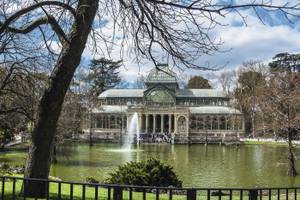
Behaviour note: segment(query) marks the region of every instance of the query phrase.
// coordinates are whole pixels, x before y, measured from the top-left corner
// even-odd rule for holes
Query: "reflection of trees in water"
[[[73,157],[79,153],[78,144],[69,144],[71,143],[66,144],[67,140],[66,142],[61,143],[56,146],[56,156],[57,162],[55,163],[61,163],[61,162],[69,160],[72,156]],[[55,164],[54,162],[53,164]]]
[[[170,164],[184,182],[185,186],[204,186],[211,187],[209,186],[220,187],[225,186],[232,187],[239,186],[243,187],[262,186],[292,186],[300,183],[300,179],[296,177],[294,184],[291,179],[286,176],[286,147],[277,146],[249,145],[236,147],[232,146],[228,147],[216,145],[189,145],[145,144],[140,146],[140,151],[136,152],[122,152],[119,145],[105,144],[96,144],[90,148],[88,144],[72,144],[68,143],[58,148],[59,162],[51,167],[51,176],[55,176],[67,180],[72,180],[81,181],[90,175],[100,181],[104,180],[108,173],[114,171],[118,165],[122,165],[127,161],[125,156],[129,156],[130,160],[144,160],[151,157],[160,159],[162,162]],[[0,162],[4,162],[10,165],[19,165],[25,163],[26,156],[25,152],[6,152],[0,153]],[[296,152],[300,153],[300,148],[296,148]]]
[[[65,160],[60,160],[59,163],[60,166],[69,167],[74,167],[78,166],[87,167],[99,167],[97,168],[106,167],[115,167],[115,164],[110,162],[104,162],[92,160],[77,160],[71,159],[69,156],[69,159]]]

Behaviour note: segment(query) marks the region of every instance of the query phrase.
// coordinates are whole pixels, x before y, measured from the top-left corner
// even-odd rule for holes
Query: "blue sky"
[[[246,18],[247,25],[245,25],[240,17],[235,13],[230,13],[224,18],[220,19],[222,23],[227,25],[220,27],[216,27],[212,33],[215,36],[223,42],[221,48],[224,52],[217,52],[213,55],[203,55],[197,61],[200,66],[208,63],[213,66],[225,67],[221,70],[216,72],[203,71],[186,69],[182,71],[178,69],[174,69],[180,74],[181,78],[185,79],[193,75],[202,75],[210,79],[213,84],[217,81],[217,77],[222,71],[236,69],[244,62],[250,60],[259,60],[263,62],[269,62],[275,54],[283,52],[300,53],[300,18],[292,18],[293,24],[286,20],[282,13],[278,12],[267,12],[261,9],[257,10],[263,22],[263,24],[258,18],[253,10],[242,10],[241,12]],[[144,60],[139,66],[135,61],[135,55],[130,53],[130,47],[125,46],[123,55],[124,65],[121,70],[121,77],[130,82],[135,81],[139,75],[146,75],[153,65],[150,61]],[[120,51],[117,44],[112,52],[111,57],[114,59],[120,59]],[[111,31],[108,22],[106,26],[101,28],[103,32],[107,31],[108,35]],[[84,54],[85,58],[89,58],[91,54],[87,49]],[[285,1],[282,0],[277,0],[278,5]],[[163,56],[161,61],[164,62]],[[288,1],[292,4],[294,2]]]

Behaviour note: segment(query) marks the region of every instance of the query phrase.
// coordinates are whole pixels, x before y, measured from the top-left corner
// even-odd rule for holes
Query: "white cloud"
[[[229,50],[222,53],[218,52],[211,56],[205,55],[199,58],[197,62],[201,66],[208,62],[213,66],[224,66],[226,63],[226,69],[233,69],[239,66],[245,61],[252,59],[264,61],[268,61],[276,54],[282,52],[300,52],[300,41],[299,22],[296,22],[295,27],[284,24],[271,26],[262,24],[258,18],[249,10],[245,10],[241,12],[246,16],[247,26],[241,26],[242,19],[237,14],[231,13],[227,15],[224,19],[220,18],[224,24],[228,24],[228,26],[222,27],[217,27],[212,34],[223,41],[224,43],[221,50]],[[132,50],[130,45],[125,45],[123,48],[123,52],[124,68],[121,69],[121,74],[124,79],[131,82],[135,81],[140,74],[145,75],[154,65],[149,61],[144,61],[138,65],[135,61],[134,54],[130,54],[131,50]],[[182,76],[186,77],[197,74],[201,74],[212,79],[211,82],[216,82],[216,78],[213,78],[213,74],[218,74],[218,72],[206,72],[187,69],[185,70],[184,74],[178,69],[174,69]],[[115,40],[116,44],[111,52],[111,58],[116,59],[114,60],[120,59],[121,40]],[[100,29],[109,38],[112,34],[112,24],[110,22]],[[87,50],[83,53],[85,57],[91,57],[91,52]],[[117,32],[117,36],[122,37],[121,33]],[[103,48],[105,46],[99,46]]]

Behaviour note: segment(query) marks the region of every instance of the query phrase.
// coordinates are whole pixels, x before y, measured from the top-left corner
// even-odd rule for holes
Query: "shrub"
[[[98,184],[99,182],[99,181],[92,177],[87,177],[85,182],[87,183],[94,184]]]
[[[136,185],[139,186],[154,186],[167,187],[171,186],[176,187],[182,187],[182,182],[183,181],[179,180],[172,167],[168,165],[161,162],[157,159],[151,158],[147,160],[139,162],[135,161],[136,162],[129,162],[122,166],[119,166],[115,172],[108,174],[111,176],[107,180],[108,183],[115,184]]]

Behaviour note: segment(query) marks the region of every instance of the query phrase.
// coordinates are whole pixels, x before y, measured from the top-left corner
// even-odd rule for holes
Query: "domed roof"
[[[159,64],[159,65],[151,70],[150,71],[145,81],[145,83],[177,83],[177,80],[176,73],[169,69],[168,65],[166,64]]]

